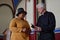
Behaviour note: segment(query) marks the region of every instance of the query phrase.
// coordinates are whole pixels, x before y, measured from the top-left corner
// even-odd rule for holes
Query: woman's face
[[[25,15],[26,14],[22,13],[20,15],[19,13],[19,18],[20,18],[24,19]]]

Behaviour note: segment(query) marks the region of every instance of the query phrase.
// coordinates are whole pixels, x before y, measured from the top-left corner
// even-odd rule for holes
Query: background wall
[[[0,33],[3,33],[8,27],[9,29],[9,23],[10,21],[13,17],[13,12],[12,14],[13,7],[12,0],[0,0],[0,5],[3,4],[7,4],[11,6],[12,10],[7,6],[6,5],[0,6]]]
[[[25,1],[27,0],[22,0],[18,5],[17,9],[20,8],[24,8],[25,10]]]
[[[31,23],[34,24],[34,3],[33,5],[34,1],[35,0],[29,0],[31,1],[27,1],[27,14],[26,18],[28,21],[31,26]]]
[[[3,33],[5,29],[6,30],[8,27],[9,29],[9,23],[10,21],[13,17],[12,12],[10,8],[6,6],[2,6],[1,8],[0,6],[0,33]]]
[[[13,8],[12,0],[0,0],[0,4],[8,4]]]
[[[46,6],[47,10],[53,12],[56,18],[56,29],[60,30],[60,0],[46,0]]]

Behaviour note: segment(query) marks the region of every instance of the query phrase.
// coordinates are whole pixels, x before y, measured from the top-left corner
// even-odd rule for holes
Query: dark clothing
[[[51,12],[47,12],[47,10],[44,14],[44,15],[39,16],[38,21],[36,26],[43,28],[42,29],[41,33],[40,31],[40,37],[39,35],[38,40],[55,40],[54,30],[55,28],[56,23],[54,14]]]

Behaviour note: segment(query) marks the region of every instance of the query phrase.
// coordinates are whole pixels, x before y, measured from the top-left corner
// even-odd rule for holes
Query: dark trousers
[[[39,33],[37,36],[37,40],[55,40],[55,37],[49,37],[49,35],[44,36],[44,33],[42,38],[42,35]]]

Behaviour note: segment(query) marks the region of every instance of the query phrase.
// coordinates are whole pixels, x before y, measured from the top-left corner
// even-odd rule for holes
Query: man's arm
[[[47,25],[42,25],[45,26],[41,28],[43,32],[44,31],[53,31],[54,30],[56,25],[55,16],[51,13],[50,12],[48,20],[49,24]]]

